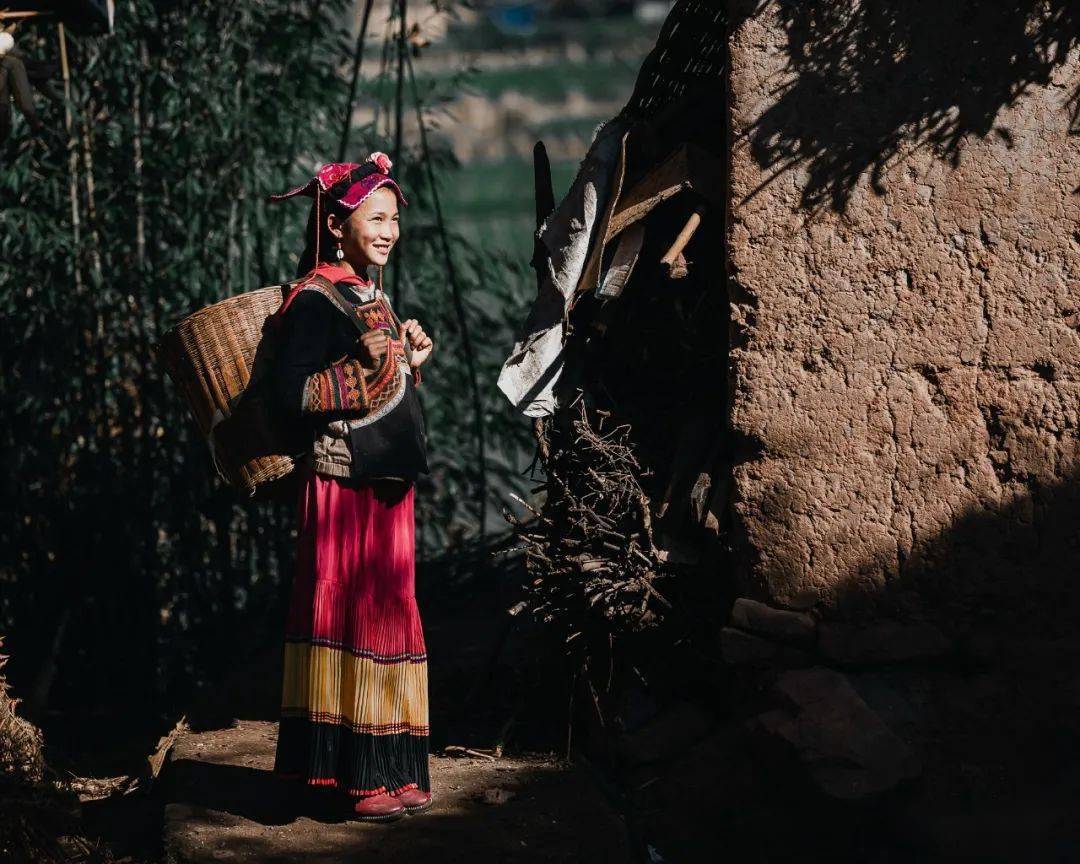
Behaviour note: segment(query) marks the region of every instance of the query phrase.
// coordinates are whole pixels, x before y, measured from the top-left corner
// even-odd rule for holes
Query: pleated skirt
[[[320,476],[306,468],[300,493],[298,555],[286,627],[281,713],[274,771],[319,786],[329,786],[358,797],[417,788],[429,792],[427,656],[415,592],[414,487],[391,481],[361,484]]]

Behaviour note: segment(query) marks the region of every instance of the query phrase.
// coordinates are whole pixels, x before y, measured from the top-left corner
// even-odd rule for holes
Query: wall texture
[[[966,3],[895,2],[857,3],[732,2],[731,83],[733,162],[729,235],[733,284],[731,373],[732,427],[741,452],[734,470],[732,513],[749,590],[785,606],[824,604],[840,614],[880,602],[915,608],[937,594],[961,600],[991,595],[1011,603],[1034,592],[1066,592],[1080,553],[1080,138],[1071,132],[1080,71],[1076,13],[1057,3],[965,15]]]

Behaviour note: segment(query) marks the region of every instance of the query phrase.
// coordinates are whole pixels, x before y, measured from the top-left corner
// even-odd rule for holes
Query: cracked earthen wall
[[[732,285],[731,424],[741,452],[734,469],[732,512],[747,590],[784,605],[863,609],[867,600],[912,603],[936,589],[957,597],[991,591],[1013,601],[1032,589],[1065,589],[1080,558],[1076,521],[1080,459],[1080,138],[1069,132],[1080,57],[1074,42],[1031,80],[995,82],[1000,98],[976,88],[941,94],[965,68],[926,71],[948,47],[932,29],[907,31],[909,43],[892,46],[892,70],[811,30],[832,25],[790,14],[790,4],[734,3],[731,39],[732,194],[728,228]],[[963,22],[938,19],[926,27],[957,26],[956,44],[964,44]],[[978,64],[983,46],[947,62]],[[846,39],[842,14],[831,36]],[[941,106],[922,113],[927,99],[941,99]]]

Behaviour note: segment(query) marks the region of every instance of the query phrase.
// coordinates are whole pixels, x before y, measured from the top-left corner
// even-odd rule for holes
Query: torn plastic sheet
[[[599,129],[568,193],[539,228],[538,237],[546,252],[547,267],[540,275],[537,298],[524,324],[524,334],[515,345],[499,376],[498,386],[512,403],[528,417],[549,416],[555,409],[554,387],[563,369],[565,323],[590,250],[596,238],[598,225],[612,193],[613,179],[629,124],[624,118],[617,117]]]

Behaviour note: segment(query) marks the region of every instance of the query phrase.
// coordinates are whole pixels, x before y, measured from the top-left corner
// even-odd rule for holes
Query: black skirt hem
[[[301,779],[309,785],[334,787],[352,796],[361,797],[387,792],[392,793],[414,788],[430,793],[429,759],[429,737],[400,733],[378,735],[353,731],[344,725],[320,722],[304,717],[284,717],[280,720],[274,772]]]

